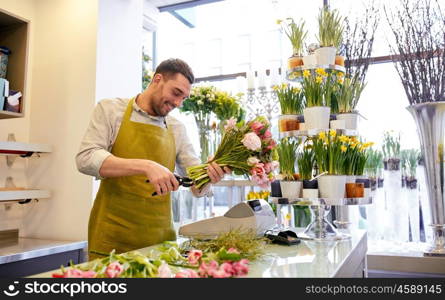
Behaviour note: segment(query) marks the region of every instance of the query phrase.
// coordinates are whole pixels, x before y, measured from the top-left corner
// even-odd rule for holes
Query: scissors
[[[191,187],[193,184],[193,180],[191,178],[187,177],[180,176],[176,174],[174,174],[174,175],[178,182],[180,186],[189,187]],[[157,194],[157,192],[155,192],[151,195],[154,196],[158,195]],[[147,183],[150,182],[148,179],[146,181]]]

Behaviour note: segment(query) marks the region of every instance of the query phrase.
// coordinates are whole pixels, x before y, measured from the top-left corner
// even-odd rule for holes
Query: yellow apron
[[[154,191],[153,185],[146,183],[145,175],[137,175],[114,178],[107,178],[101,181],[100,187],[95,200],[89,221],[88,236],[89,259],[101,258],[107,255],[114,249],[119,253],[125,252],[145,247],[168,240],[175,240],[176,236],[172,223],[170,194],[163,196],[151,196]],[[130,121],[133,108],[134,97],[129,102],[123,117],[121,126],[111,152],[115,156],[123,158],[152,160],[164,166],[174,172],[176,154],[174,138],[171,130],[152,125]]]

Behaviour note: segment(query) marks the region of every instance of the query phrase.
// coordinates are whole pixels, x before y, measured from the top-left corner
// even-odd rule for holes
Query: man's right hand
[[[145,171],[145,174],[149,181],[154,187],[158,195],[164,195],[172,191],[176,191],[179,187],[179,183],[171,171],[165,167],[153,161],[147,160],[147,167]]]
[[[146,176],[155,189],[158,195],[164,195],[179,188],[179,184],[172,172],[165,167],[151,160],[135,159],[126,159],[117,157],[113,155],[109,155],[103,162],[99,172],[102,177],[107,178],[126,176],[139,175],[141,174]]]

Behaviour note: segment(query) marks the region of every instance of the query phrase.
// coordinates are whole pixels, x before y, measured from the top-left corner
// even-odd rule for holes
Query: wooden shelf
[[[0,119],[19,118],[24,116],[25,109],[24,101],[26,101],[26,79],[28,51],[28,41],[29,21],[4,10],[0,8],[0,45],[8,48],[12,51],[8,58],[8,62],[6,78],[9,82],[9,86],[10,90],[20,91],[23,95],[20,102],[20,113],[16,113],[2,110],[0,110]]]
[[[24,117],[24,115],[23,113],[19,113],[6,111],[2,110],[4,111],[0,111],[0,119],[2,119],[17,118]]]
[[[14,201],[18,201],[28,199],[37,199],[48,198],[52,195],[51,194],[49,190],[15,190],[11,191],[0,191],[0,202]]]
[[[1,141],[0,144],[0,154],[15,155],[28,155],[34,153],[47,153],[52,152],[52,147],[49,145],[45,144],[41,144],[27,143],[17,142]]]

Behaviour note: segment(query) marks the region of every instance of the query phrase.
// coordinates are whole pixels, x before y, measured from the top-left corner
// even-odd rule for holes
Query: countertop
[[[29,238],[18,238],[17,242],[12,242],[0,244],[0,264],[4,264],[48,255],[86,248],[88,242],[84,241],[60,241]]]
[[[268,253],[261,259],[251,263],[249,273],[247,277],[266,278],[276,277],[281,278],[287,277],[294,278],[329,277],[361,277],[366,266],[367,236],[364,230],[351,231],[351,239],[340,241],[320,242],[302,240],[300,244],[292,246],[285,246],[272,244],[265,246],[265,253]],[[61,270],[56,270],[48,272],[34,275],[30,277],[51,277],[51,274]],[[157,245],[140,249],[139,252],[146,253],[157,246]],[[294,230],[298,232],[304,229],[300,229]]]

